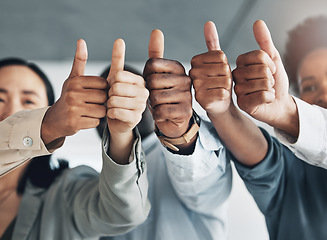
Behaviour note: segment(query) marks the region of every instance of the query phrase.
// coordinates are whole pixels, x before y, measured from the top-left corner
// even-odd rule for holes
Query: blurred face
[[[300,66],[299,71],[299,78],[300,98],[308,103],[317,105],[327,109],[327,48],[322,48],[314,51],[307,55],[303,60]]]
[[[25,66],[14,66],[7,66],[0,68],[0,121],[4,120],[7,117],[19,111],[26,109],[35,109],[44,107],[48,106],[48,103],[45,85],[40,77],[32,70]]]

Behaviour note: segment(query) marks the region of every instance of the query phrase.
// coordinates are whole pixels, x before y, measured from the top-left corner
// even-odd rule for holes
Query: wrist
[[[48,144],[50,144],[55,141],[57,142],[61,139],[65,139],[65,136],[60,135],[58,130],[53,122],[52,115],[51,117],[52,107],[50,107],[46,112],[42,121],[41,128],[41,138],[44,143],[47,147]]]
[[[155,132],[162,145],[174,152],[178,152],[182,154],[188,154],[192,152],[193,152],[196,139],[197,139],[198,132],[200,124],[200,119],[198,115],[193,111],[193,114],[189,122],[189,125],[186,132],[179,137],[173,138],[168,137],[163,134],[156,125]]]
[[[221,123],[225,124],[232,119],[240,118],[239,117],[241,113],[242,114],[238,108],[231,102],[231,103],[226,111],[218,113],[211,113],[207,112],[207,115],[211,122],[214,122],[218,124]]]
[[[133,146],[134,138],[134,134],[132,130],[128,132],[119,133],[115,132],[110,132],[109,136],[109,142],[108,155],[118,164],[128,164],[130,160],[129,157],[130,154]]]
[[[294,137],[297,138],[299,134],[299,116],[297,106],[292,96],[288,95],[286,103],[283,108],[280,112],[281,113],[278,118],[273,121],[270,125],[275,128],[281,130]]]
[[[128,142],[134,139],[134,135],[132,130],[124,132],[117,132],[109,130],[110,134],[110,139],[118,142],[123,144]]]

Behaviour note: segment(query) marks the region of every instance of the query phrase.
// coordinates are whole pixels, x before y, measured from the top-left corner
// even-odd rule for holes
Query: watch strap
[[[167,137],[161,133],[157,126],[156,127],[156,133],[158,138],[163,146],[170,149],[174,151],[179,151],[179,148],[175,146],[177,145],[181,145],[182,144],[189,143],[197,133],[199,129],[199,118],[193,110],[193,115],[191,120],[191,124],[192,124],[188,131],[181,136],[182,137],[175,138],[171,138]]]

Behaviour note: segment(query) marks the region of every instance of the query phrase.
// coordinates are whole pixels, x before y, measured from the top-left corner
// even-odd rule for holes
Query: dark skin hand
[[[185,70],[182,64],[176,61],[163,58],[164,47],[163,33],[159,30],[154,30],[151,34],[149,45],[149,59],[146,63],[143,74],[147,87],[150,92],[149,101],[149,107],[156,125],[161,132],[166,136],[170,138],[178,138],[188,131],[193,111],[192,106],[191,79],[186,75]],[[188,154],[193,153],[196,136],[189,143],[178,146],[180,150],[178,154]]]
[[[253,166],[260,162],[266,154],[267,150],[267,143],[263,135],[257,126],[249,119],[240,112],[235,106],[232,100],[232,76],[228,61],[226,56],[220,48],[218,34],[214,23],[209,21],[205,25],[204,30],[204,34],[208,50],[208,52],[192,57],[190,75],[193,81],[193,85],[195,90],[195,97],[197,101],[205,110],[208,116],[225,145],[233,154],[237,160],[248,166]]]
[[[41,135],[44,142],[49,150],[54,149],[61,146],[65,137],[68,136],[73,135],[82,129],[95,128],[99,123],[101,118],[106,115],[106,108],[104,105],[108,98],[106,91],[108,84],[105,78],[94,76],[84,76],[84,71],[87,59],[87,47],[84,40],[80,39],[77,43],[76,52],[71,72],[66,81],[64,82],[60,98],[49,108],[44,117],[41,130]]]

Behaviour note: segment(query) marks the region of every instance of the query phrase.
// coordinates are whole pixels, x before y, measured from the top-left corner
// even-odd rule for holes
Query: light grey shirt
[[[146,220],[150,207],[147,197],[148,186],[144,158],[141,148],[140,136],[135,140],[132,152],[134,161],[127,165],[118,165],[107,155],[108,133],[106,133],[102,141],[103,161],[103,167],[100,175],[90,167],[82,166],[66,170],[62,173],[47,190],[35,187],[28,182],[22,199],[13,234],[13,240],[65,240],[84,239],[96,237],[103,235],[116,235],[125,233]]]
[[[227,239],[227,219],[228,197],[230,193],[232,180],[230,163],[226,158],[225,150],[219,139],[215,130],[211,123],[205,121],[201,121],[199,134],[193,154],[189,155],[184,155],[174,154],[165,149],[154,134],[153,134],[141,141],[146,156],[146,160],[148,168],[149,190],[149,198],[151,205],[151,210],[148,219],[141,225],[126,234],[102,239],[111,240],[196,240]]]

